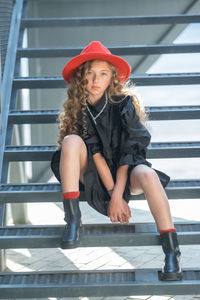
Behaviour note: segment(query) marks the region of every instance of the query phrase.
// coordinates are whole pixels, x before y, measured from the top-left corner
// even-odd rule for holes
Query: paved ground
[[[53,249],[13,249],[7,251],[7,263],[8,269],[13,271],[56,270],[74,270],[79,269],[83,270],[102,269],[117,269],[161,267],[163,263],[163,254],[160,247],[114,247],[112,248],[106,247],[104,248],[81,248],[69,250]],[[35,203],[28,206],[28,212],[29,218],[32,224],[64,224],[62,207],[62,203],[40,204]],[[182,200],[170,200],[171,209],[174,221],[184,221],[188,220],[199,221],[200,204],[198,200],[180,201]],[[97,297],[63,298],[61,299],[76,300],[126,300],[130,299],[167,300],[183,300],[200,299],[200,292],[199,295],[181,296],[155,296],[151,295],[147,296],[111,297]],[[182,267],[200,267],[200,245],[196,246],[181,246],[182,256]],[[148,222],[153,220],[148,208],[146,201],[132,201],[130,204],[134,222]],[[81,208],[83,215],[83,223],[96,223],[109,222],[109,219],[97,213],[85,203],[81,203]],[[45,298],[53,300],[58,298]]]

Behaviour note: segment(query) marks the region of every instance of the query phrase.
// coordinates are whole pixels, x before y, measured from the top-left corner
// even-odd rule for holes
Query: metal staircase
[[[11,140],[14,124],[46,124],[55,123],[59,110],[37,110],[23,111],[15,110],[17,93],[22,88],[32,89],[37,88],[60,88],[66,86],[61,77],[22,78],[18,77],[20,57],[36,58],[41,57],[73,56],[80,53],[81,48],[75,47],[59,49],[35,48],[22,49],[22,41],[24,29],[32,27],[55,26],[105,26],[151,24],[171,24],[200,22],[200,15],[179,15],[157,16],[127,17],[70,18],[30,19],[25,18],[26,4],[19,0],[14,3],[13,13],[2,87],[2,93],[3,101],[0,161],[1,178],[0,187],[0,243],[2,263],[3,268],[4,249],[17,248],[58,248],[63,226],[6,226],[4,221],[6,204],[11,203],[42,202],[50,202],[61,201],[61,188],[59,184],[53,183],[8,184],[7,179],[9,163],[15,161],[49,161],[56,145],[36,146],[11,146]],[[93,271],[27,272],[14,273],[1,271],[0,276],[0,299],[41,297],[58,297],[99,296],[147,295],[159,295],[170,294],[177,295],[200,294],[200,268],[194,269],[183,269],[184,280],[180,282],[160,282],[160,269],[109,270]],[[136,223],[129,226],[106,224],[84,225],[83,247],[126,246],[132,246],[159,245],[160,243],[155,224],[149,223]],[[200,141],[192,142],[184,142],[171,143],[152,143],[148,152],[148,158],[188,158],[200,156]],[[154,45],[109,47],[115,55],[130,55],[176,53],[187,53],[200,52],[200,44],[172,45]],[[134,75],[134,82],[138,85],[150,86],[155,85],[192,85],[200,83],[200,73],[190,74],[180,74]],[[165,120],[200,119],[200,106],[167,106],[165,107],[147,107],[152,120]],[[172,180],[166,189],[169,199],[177,199],[200,198],[200,180]],[[200,244],[200,222],[176,223],[180,245],[193,245]],[[139,195],[137,200],[144,199]],[[84,194],[80,198],[84,202]]]

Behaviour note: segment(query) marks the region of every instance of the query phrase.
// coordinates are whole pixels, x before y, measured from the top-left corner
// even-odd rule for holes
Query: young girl
[[[71,59],[63,69],[63,77],[69,85],[68,92],[68,98],[64,105],[64,111],[60,114],[59,137],[58,142],[59,148],[53,155],[51,165],[53,172],[62,185],[65,217],[66,225],[61,243],[61,248],[65,249],[79,246],[82,232],[81,214],[79,206],[79,190],[84,188],[86,201],[97,211],[109,217],[112,222],[129,223],[131,213],[128,203],[131,193],[136,195],[144,193],[160,234],[162,247],[165,254],[165,263],[162,273],[162,280],[182,280],[182,275],[179,261],[180,253],[176,231],[173,224],[167,197],[163,188],[168,184],[170,178],[165,174],[152,168],[150,163],[146,159],[146,149],[150,142],[150,134],[141,122],[145,119],[145,113],[139,104],[137,97],[125,84],[130,74],[130,66],[125,60],[118,56],[112,55],[110,51],[99,42],[94,40],[79,55]]]

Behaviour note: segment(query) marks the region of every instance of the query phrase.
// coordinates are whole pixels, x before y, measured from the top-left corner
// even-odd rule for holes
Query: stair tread
[[[157,15],[135,16],[103,16],[87,17],[55,18],[21,18],[21,25],[24,27],[60,26],[65,26],[69,25],[70,27],[75,26],[96,26],[119,25],[128,25],[139,24],[143,25],[154,24],[186,23],[200,22],[200,14],[176,14],[170,15]]]
[[[60,183],[32,183],[22,184],[18,183],[16,184],[0,184],[0,190],[1,202],[4,203],[38,202],[58,202],[62,201],[61,192],[61,187]],[[169,199],[186,199],[199,198],[200,188],[200,180],[196,179],[174,179],[176,180],[171,180],[165,189]],[[145,199],[143,194],[135,196],[131,195],[129,200],[141,200]],[[85,201],[84,194],[83,190],[81,192],[80,201]]]
[[[19,191],[23,189],[30,190],[30,192],[32,188],[45,189],[56,190],[59,185],[60,187],[60,184],[56,183],[25,183],[27,184],[21,183],[15,183],[13,184],[1,184],[0,187],[0,193],[3,191],[9,192],[12,190]],[[168,187],[181,187],[185,185],[191,186],[193,187],[198,186],[199,188],[200,184],[200,179],[174,179],[169,182]]]
[[[157,231],[155,223],[133,223],[128,225],[114,224],[109,223],[107,224],[83,224],[84,229],[82,238],[81,247],[105,247],[138,246],[145,246],[160,245],[159,235]],[[21,248],[49,248],[60,247],[60,242],[64,226],[65,225],[23,225],[21,226],[6,226],[0,228],[0,241],[2,249]],[[174,224],[176,226],[178,235],[179,243],[186,245],[199,244],[200,232],[200,222],[179,222]]]
[[[183,280],[174,282],[167,281],[163,282],[160,279],[161,270],[155,268],[147,269],[101,270],[80,270],[62,271],[18,272],[14,273],[4,272],[0,274],[0,287],[1,293],[0,298],[7,297],[18,297],[22,295],[25,297],[30,296],[30,291],[33,298],[34,297],[41,296],[45,297],[49,296],[66,297],[66,294],[75,297],[84,295],[89,297],[95,295],[96,297],[101,296],[101,297],[109,295],[110,296],[147,295],[163,295],[168,294],[172,295],[193,294],[199,294],[200,280],[200,268],[183,269]]]
[[[164,106],[150,107],[146,107],[146,111],[147,111],[151,120],[166,120],[189,119],[199,119],[200,110],[200,106],[196,105],[191,106]],[[12,110],[9,112],[8,119],[10,124],[33,124],[52,123],[56,123],[58,116],[60,112],[59,110],[25,110],[27,111],[21,110]]]
[[[164,74],[147,74],[137,75],[139,74],[130,75],[130,81],[134,81],[138,86],[156,85],[160,86],[161,85],[174,85],[199,84],[200,77],[200,73],[172,73],[168,74],[162,73]],[[46,76],[44,77],[15,77],[13,81],[13,86],[18,89],[23,88],[66,88],[66,83],[61,76]]]
[[[150,149],[157,148],[171,148],[193,147],[199,147],[200,145],[200,141],[182,141],[180,142],[152,142],[149,146],[148,148]],[[5,152],[11,151],[9,152],[26,151],[53,151],[57,148],[56,145],[24,145],[20,146],[16,145],[12,145],[10,146],[6,146],[6,148]]]
[[[162,44],[142,45],[138,45],[108,46],[108,48],[113,54],[121,56],[124,55],[142,55],[163,54],[186,53],[196,53],[200,52],[200,43],[190,43],[188,44]],[[31,58],[42,57],[71,57],[79,54],[83,49],[83,47],[44,47],[42,48],[18,48],[17,53],[18,57],[27,57]]]
[[[148,159],[157,158],[186,158],[199,157],[200,149],[200,142],[196,141],[186,141],[182,142],[163,142],[155,143],[157,142],[152,143],[148,146],[147,157]],[[50,161],[52,157],[53,152],[57,149],[56,145],[27,145],[23,146],[6,146],[4,151],[5,157],[8,161]]]

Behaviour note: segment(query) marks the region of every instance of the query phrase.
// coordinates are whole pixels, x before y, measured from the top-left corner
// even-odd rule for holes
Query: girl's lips
[[[99,87],[97,86],[92,86],[92,89],[99,89]]]

